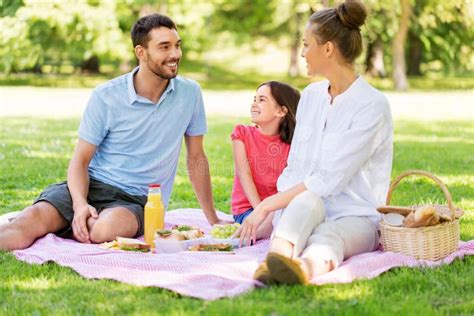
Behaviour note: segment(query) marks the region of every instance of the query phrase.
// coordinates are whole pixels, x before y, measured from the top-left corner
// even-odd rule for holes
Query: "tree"
[[[377,77],[385,77],[390,70],[391,58],[392,55],[390,50],[392,39],[397,27],[396,20],[397,3],[393,0],[371,0],[366,3],[368,10],[368,16],[366,20],[366,25],[362,29],[363,40],[366,46],[365,63],[365,71],[372,76]]]
[[[301,29],[305,19],[304,18],[310,11],[310,7],[306,3],[302,3],[297,0],[293,0],[293,3],[291,13],[292,13],[288,20],[289,28],[288,35],[292,38],[290,48],[290,61],[289,65],[288,74],[291,77],[295,77],[299,76],[298,59],[300,55],[299,51],[302,38],[302,34]]]
[[[421,68],[421,64],[423,59],[423,44],[421,40],[420,41],[421,32],[419,24],[417,22],[419,18],[422,14],[422,10],[424,5],[423,0],[419,1],[415,1],[413,9],[410,27],[408,31],[408,36],[406,52],[405,58],[407,62],[407,75],[414,76],[422,76]]]
[[[2,62],[0,66],[5,72],[18,71],[41,67],[41,65],[49,64],[58,69],[62,64],[69,64],[77,68],[82,67],[97,70],[99,61],[117,62],[130,56],[128,46],[123,34],[118,27],[118,23],[114,14],[115,8],[114,2],[107,2],[93,3],[93,1],[77,0],[72,6],[66,1],[44,1],[25,0],[24,5],[16,9],[14,16],[0,18],[0,40],[3,45],[0,51]],[[14,48],[15,53],[12,57],[3,47],[10,50]]]
[[[445,74],[472,71],[474,66],[471,61],[472,47],[470,43],[474,42],[474,21],[470,15],[467,2],[463,0],[447,0],[443,1],[431,0],[418,0],[414,2],[410,17],[408,30],[403,50],[406,63],[406,75],[424,75],[428,72],[438,71]],[[381,76],[385,72],[395,74],[395,57],[394,44],[399,25],[400,18],[396,13],[401,11],[401,2],[392,0],[368,0],[366,3],[370,12],[363,32],[364,38],[367,42],[366,59],[366,72],[374,76]],[[401,59],[400,51],[397,58]]]
[[[28,26],[26,22],[14,17],[8,16],[0,19],[0,69],[7,74],[12,72],[19,71],[33,67],[37,61],[41,52],[39,50],[30,40],[28,36]]]
[[[17,10],[22,6],[23,6],[23,1],[21,0],[1,0],[0,13],[0,17],[10,16],[14,16]]]
[[[415,13],[412,18],[411,22],[410,31],[411,35],[407,52],[407,56],[415,73],[423,74],[424,71],[441,71],[445,74],[473,70],[472,58],[474,37],[474,21],[467,1],[463,0],[447,0],[443,1],[425,0],[417,0],[414,9]],[[423,64],[424,70],[420,68]]]
[[[212,31],[217,32],[224,30],[230,33],[237,43],[248,43],[258,50],[262,45],[258,46],[263,41],[269,41],[276,42],[284,40],[287,45],[290,57],[288,71],[289,76],[295,76],[299,75],[299,70],[297,64],[302,36],[302,29],[311,11],[311,5],[314,1],[298,0],[285,1],[271,0],[242,0],[238,1],[234,0],[218,0],[212,18]]]
[[[408,90],[408,82],[406,74],[405,53],[405,44],[407,36],[409,25],[411,10],[411,5],[410,0],[400,0],[401,10],[399,21],[399,26],[397,31],[393,40],[392,48],[393,54],[393,78],[396,90]]]

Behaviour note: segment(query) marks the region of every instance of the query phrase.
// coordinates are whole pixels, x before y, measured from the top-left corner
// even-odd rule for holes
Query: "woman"
[[[277,181],[278,193],[263,200],[248,217],[239,230],[241,241],[248,244],[255,242],[257,228],[270,213],[275,212],[274,227],[269,252],[264,263],[256,271],[255,278],[263,282],[274,281],[286,284],[306,284],[315,276],[328,272],[341,264],[343,260],[360,253],[372,251],[378,247],[377,224],[380,218],[375,208],[383,203],[389,185],[392,160],[393,130],[390,108],[386,97],[366,82],[354,69],[354,61],[362,51],[362,40],[360,29],[367,15],[365,8],[361,3],[350,1],[333,8],[314,13],[310,18],[304,35],[302,56],[307,62],[308,76],[319,74],[328,79],[308,85],[302,93],[296,116],[297,124],[287,166]]]

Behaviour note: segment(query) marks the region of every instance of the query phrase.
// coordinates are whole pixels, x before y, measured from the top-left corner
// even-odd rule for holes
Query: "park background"
[[[183,42],[183,56],[179,73],[197,81],[202,85],[210,131],[204,140],[210,162],[215,202],[218,209],[229,212],[233,172],[230,133],[236,123],[249,123],[248,110],[256,87],[266,80],[282,80],[302,89],[311,82],[322,78],[306,78],[304,61],[300,56],[302,31],[311,12],[334,5],[336,1],[272,0],[170,0],[166,1],[120,0],[0,0],[0,214],[21,209],[29,204],[46,185],[65,179],[67,165],[72,154],[81,113],[93,87],[136,67],[129,32],[137,17],[156,12],[169,15],[176,23]],[[474,239],[474,93],[474,61],[472,44],[474,39],[474,3],[470,0],[368,0],[369,17],[363,29],[364,51],[357,61],[357,70],[370,82],[388,96],[394,116],[395,134],[394,162],[392,178],[407,169],[423,169],[438,175],[449,187],[455,204],[467,211],[461,222],[461,240]],[[373,280],[319,287],[276,287],[255,291],[240,297],[209,302],[186,298],[162,289],[134,287],[111,281],[86,281],[70,270],[56,265],[32,266],[16,261],[10,253],[0,253],[0,314],[142,314],[165,313],[173,315],[239,313],[274,315],[321,313],[336,314],[474,314],[473,257],[436,269],[397,269]],[[414,178],[403,183],[395,193],[395,204],[444,203],[443,195],[429,180]],[[184,207],[199,207],[187,178],[185,164],[182,156],[169,209]]]

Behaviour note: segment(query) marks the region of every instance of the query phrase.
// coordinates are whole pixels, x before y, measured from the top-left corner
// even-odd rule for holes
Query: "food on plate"
[[[145,252],[149,252],[150,250],[150,245],[149,245],[142,241],[136,239],[120,237],[117,237],[117,239],[113,241],[109,242],[102,243],[100,247],[107,249],[119,250],[130,251]]]
[[[160,238],[160,239],[175,240],[181,241],[186,239],[184,235],[178,232],[173,232],[173,230],[161,229],[163,230],[157,230],[155,234],[155,239]]]
[[[200,244],[189,247],[189,249],[187,250],[194,251],[199,251],[218,252],[231,252],[233,249],[232,245],[225,243],[221,243],[217,244]]]
[[[173,230],[184,231],[198,230],[200,228],[196,227],[195,227],[187,225],[174,225],[172,228]]]
[[[210,234],[215,238],[222,239],[226,239],[231,237],[237,230],[240,226],[240,224],[238,223],[235,223],[231,224],[227,224],[223,225],[217,224],[213,225],[212,230],[211,228]]]
[[[155,235],[155,239],[174,239],[180,241],[185,240],[189,240],[199,238],[204,236],[203,232],[200,228],[192,226],[184,225],[174,225],[171,230],[163,229],[156,231]]]
[[[155,235],[159,236],[161,238],[167,238],[171,236],[172,235],[172,231],[171,230],[163,229],[158,229],[160,230],[156,230]]]

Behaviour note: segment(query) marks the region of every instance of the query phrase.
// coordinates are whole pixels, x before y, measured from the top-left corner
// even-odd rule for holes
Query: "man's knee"
[[[7,239],[6,243],[0,243],[0,249],[6,249],[10,250],[17,249],[23,249],[29,246],[38,238],[42,237],[48,233],[57,231],[67,225],[67,221],[63,218],[61,216],[53,206],[45,202],[41,202],[26,208],[11,222],[2,227],[1,236]]]
[[[55,226],[54,213],[57,212],[53,206],[48,203],[44,202],[40,202],[26,208],[11,222],[11,226],[13,227],[26,229],[30,231],[46,231],[51,230],[52,226]]]
[[[125,237],[130,238],[135,237],[137,231],[132,231],[131,229],[125,230],[127,229],[117,229],[113,224],[102,221],[97,221],[89,232],[90,241],[97,244],[114,240],[118,237]]]
[[[91,228],[89,232],[89,236],[92,243],[100,243],[113,240],[117,237],[111,224],[104,221],[97,220]]]
[[[138,223],[136,220],[134,215],[129,210],[122,208],[116,208],[114,209],[105,210],[93,224],[89,232],[91,242],[96,243],[100,243],[113,240],[117,237],[133,237],[137,234],[138,228]]]

